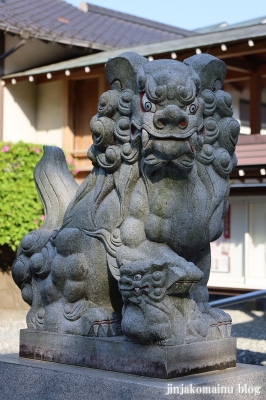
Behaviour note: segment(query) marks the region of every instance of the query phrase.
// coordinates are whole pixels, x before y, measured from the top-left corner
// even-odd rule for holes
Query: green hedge
[[[43,146],[21,142],[16,143],[6,142],[0,142],[0,246],[8,245],[14,252],[19,244],[23,236],[32,230],[38,229],[41,225],[44,218],[42,205],[39,199],[35,186],[33,178],[33,171],[36,164],[42,156]],[[74,162],[71,158],[67,158],[69,168],[74,175],[78,172],[75,168]]]

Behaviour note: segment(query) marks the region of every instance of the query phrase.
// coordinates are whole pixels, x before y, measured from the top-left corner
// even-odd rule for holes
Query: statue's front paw
[[[219,339],[220,338],[230,337],[232,320],[229,314],[220,309],[216,308],[212,308],[209,304],[207,304],[205,310],[206,313],[209,318],[209,322],[211,329],[212,327],[213,332],[215,332]]]
[[[230,324],[232,321],[231,317],[229,314],[222,310],[218,308],[213,308],[207,303],[206,303],[204,312],[205,312],[218,324],[222,324],[222,323],[226,324]]]
[[[85,314],[81,318],[81,334],[85,336],[94,337],[107,337],[121,335],[121,322],[119,317],[113,312],[109,310],[102,307],[99,308],[95,307],[93,308],[89,308]]]

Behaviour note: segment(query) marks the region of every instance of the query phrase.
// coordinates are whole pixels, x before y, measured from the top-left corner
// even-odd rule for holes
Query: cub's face
[[[161,267],[153,268],[155,267],[149,265],[145,265],[145,261],[136,261],[138,262],[133,262],[121,267],[120,272],[119,289],[122,295],[124,301],[129,301],[135,303],[141,303],[143,299],[147,297],[156,302],[162,300],[165,295],[166,288],[164,287],[166,279],[165,271],[163,271]]]

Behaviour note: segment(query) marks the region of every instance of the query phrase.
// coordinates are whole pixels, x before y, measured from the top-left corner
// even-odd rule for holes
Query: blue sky
[[[100,6],[131,14],[145,18],[187,29],[194,29],[223,22],[231,24],[240,22],[259,17],[266,17],[266,0],[188,0],[184,1],[176,0],[89,0],[88,3],[94,4]],[[67,2],[77,6],[81,0],[66,0]]]

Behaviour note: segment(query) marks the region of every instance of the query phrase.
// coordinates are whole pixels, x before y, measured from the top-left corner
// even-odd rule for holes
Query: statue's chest
[[[174,213],[178,212],[180,214],[182,213],[184,216],[188,214],[187,199],[188,189],[188,185],[187,181],[181,181],[175,182],[167,180],[162,180],[162,181],[155,183],[151,194],[149,199],[150,209],[150,214],[153,214],[160,218],[165,219],[172,219]]]
[[[177,251],[182,253],[185,248],[191,246],[191,241],[196,242],[196,246],[200,246],[205,239],[206,233],[206,221],[205,216],[207,200],[207,193],[202,183],[194,183],[186,180],[181,181],[162,181],[155,183],[149,200],[149,214],[146,220],[145,225],[146,235],[150,240],[168,244]]]

